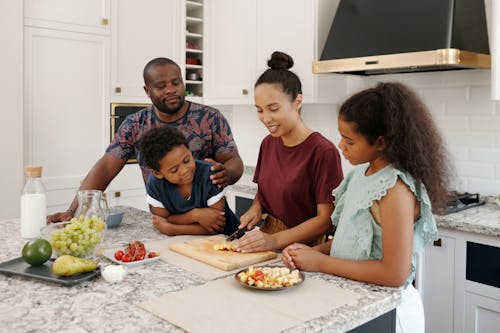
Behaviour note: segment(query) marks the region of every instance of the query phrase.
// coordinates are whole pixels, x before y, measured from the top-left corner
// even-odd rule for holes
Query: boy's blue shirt
[[[172,214],[183,214],[195,208],[206,208],[218,202],[225,195],[225,188],[219,188],[211,182],[210,177],[211,172],[210,169],[211,165],[203,161],[195,160],[196,167],[192,187],[192,192],[190,198],[185,199],[178,189],[176,185],[169,182],[165,179],[159,179],[151,174],[148,178],[146,185],[146,198],[148,203],[154,207],[166,208]],[[224,234],[228,235],[236,231],[240,221],[225,202],[225,212],[226,224],[224,228]]]

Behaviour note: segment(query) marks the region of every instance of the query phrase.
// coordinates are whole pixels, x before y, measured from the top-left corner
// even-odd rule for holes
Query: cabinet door
[[[86,34],[44,29],[25,27],[24,103],[25,113],[24,142],[24,162],[43,165],[43,179],[48,195],[48,208],[50,212],[53,207],[67,206],[72,199],[83,177],[102,154],[109,140],[109,118],[108,114],[109,104],[109,37],[91,34]],[[63,191],[69,191],[63,196],[58,195]]]
[[[423,303],[424,307],[426,332],[431,333],[453,333],[454,282],[455,264],[454,266],[455,241],[453,238],[441,237],[433,244],[428,245],[425,250],[423,276]]]
[[[253,86],[257,78],[255,69],[256,59],[256,6],[254,1],[242,0],[206,0],[205,9],[208,13],[205,17],[206,24],[205,41],[205,88],[204,101],[208,104],[253,104]]]
[[[146,2],[139,0],[112,0],[112,18],[111,25],[112,31],[111,92],[112,100],[116,102],[150,102],[144,91],[143,68],[151,60],[158,57],[168,57],[179,64],[181,52],[181,25],[180,21],[181,13],[180,0],[150,0]]]
[[[24,0],[24,9],[25,25],[52,28],[61,30],[103,34],[109,34],[110,0]]]
[[[258,75],[267,69],[267,60],[270,59],[273,51],[281,51],[290,55],[294,60],[294,65],[291,69],[301,79],[304,101],[307,102],[312,102],[314,97],[313,93],[314,85],[312,70],[312,65],[315,55],[315,48],[314,9],[315,1],[307,0],[275,0],[271,1],[263,0],[257,0],[257,34],[258,38],[257,45],[257,71]]]
[[[495,299],[466,292],[465,293],[465,324],[464,333],[500,333],[500,301]]]

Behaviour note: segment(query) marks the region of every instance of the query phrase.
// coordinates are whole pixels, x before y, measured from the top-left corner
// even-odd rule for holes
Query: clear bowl
[[[53,252],[57,257],[66,254],[82,258],[93,260],[97,260],[102,254],[104,250],[103,241],[105,229],[105,222],[94,219],[78,219],[74,218],[70,221],[50,224],[41,228],[41,233],[42,237],[48,240],[53,248]]]

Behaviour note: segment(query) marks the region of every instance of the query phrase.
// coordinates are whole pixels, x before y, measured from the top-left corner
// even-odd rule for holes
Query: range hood
[[[339,5],[321,56],[320,61],[313,62],[313,73],[337,72],[364,75],[424,71],[479,68],[490,68],[491,64],[484,0],[340,0]]]

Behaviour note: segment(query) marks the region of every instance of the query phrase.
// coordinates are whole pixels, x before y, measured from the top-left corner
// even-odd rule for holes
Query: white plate
[[[118,250],[124,250],[123,246],[118,248],[110,249],[106,249],[103,253],[104,257],[105,257],[114,263],[126,266],[127,267],[132,267],[154,262],[160,259],[160,256],[159,256],[152,258],[145,258],[144,260],[128,262],[119,261],[114,258],[114,253]],[[149,251],[146,252],[149,253]]]

